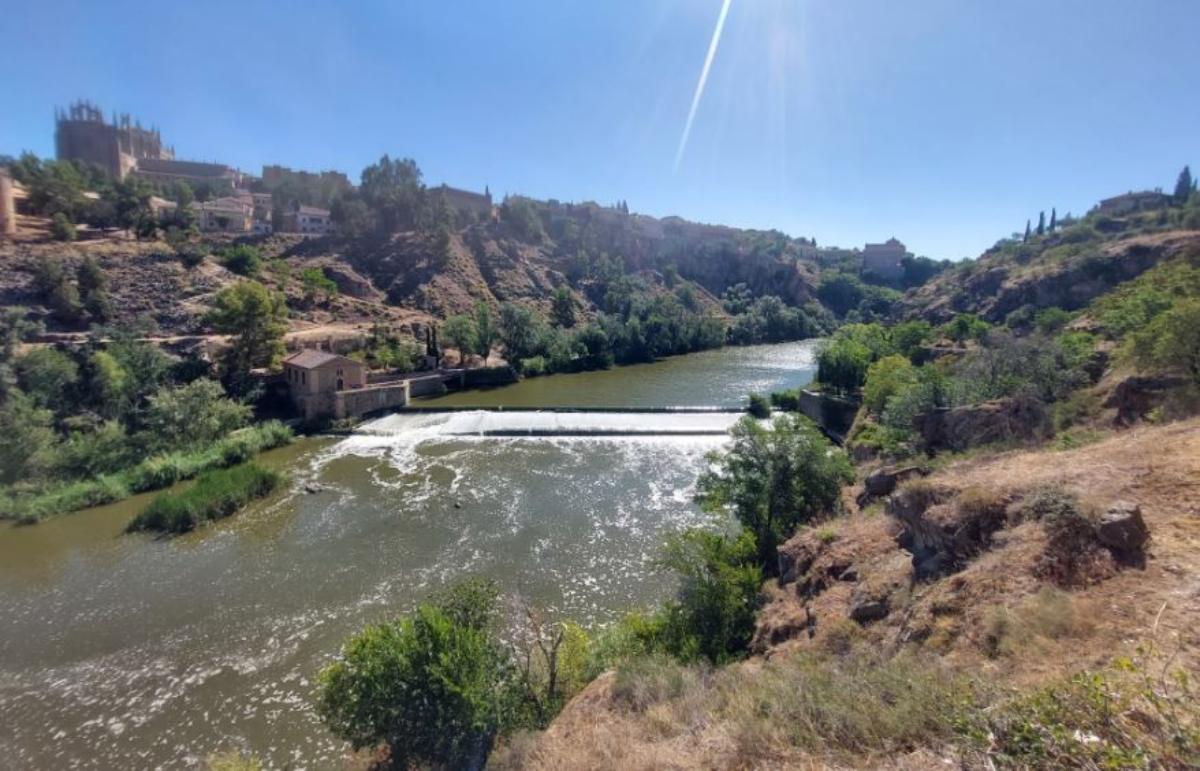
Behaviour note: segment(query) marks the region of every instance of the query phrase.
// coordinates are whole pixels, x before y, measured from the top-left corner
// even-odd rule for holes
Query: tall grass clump
[[[232,466],[248,461],[257,453],[287,444],[293,437],[291,429],[281,422],[272,420],[232,432],[227,436],[203,447],[155,455],[123,470],[85,480],[78,480],[26,493],[0,493],[0,519],[8,518],[27,523],[37,522],[47,517],[122,500],[133,494],[161,489],[194,477],[207,470]]]
[[[188,532],[206,522],[227,517],[254,499],[266,496],[281,483],[282,477],[279,473],[251,462],[229,468],[212,470],[201,475],[193,486],[181,492],[165,492],[154,498],[144,511],[133,520],[127,528],[129,532],[147,530],[174,533]]]

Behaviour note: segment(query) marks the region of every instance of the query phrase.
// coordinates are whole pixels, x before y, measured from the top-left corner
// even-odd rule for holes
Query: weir
[[[704,409],[689,408],[619,409],[602,408],[502,409],[431,408],[423,410],[410,409],[364,423],[356,429],[355,434],[374,436],[396,436],[418,432],[427,436],[480,436],[503,437],[541,436],[654,436],[719,435],[727,433],[744,411],[739,409],[712,408]]]

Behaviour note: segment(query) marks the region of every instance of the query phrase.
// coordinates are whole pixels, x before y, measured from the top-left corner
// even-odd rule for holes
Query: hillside
[[[443,244],[435,232],[415,230],[356,238],[281,235],[235,239],[258,248],[265,264],[260,278],[283,289],[289,296],[291,330],[365,328],[379,320],[415,333],[423,323],[468,311],[480,300],[492,306],[514,301],[547,313],[554,288],[570,286],[585,316],[594,316],[604,305],[607,286],[614,276],[631,275],[652,292],[675,289],[680,282],[691,285],[696,299],[707,312],[724,317],[719,298],[731,286],[744,283],[752,295],[775,294],[791,306],[811,301],[818,274],[815,264],[798,256],[797,242],[780,234],[699,225],[674,218],[659,220],[592,205],[536,204],[538,226],[525,233],[502,220],[465,224],[448,232]],[[214,293],[240,278],[222,266],[219,253],[236,240],[224,235],[206,236],[201,246],[211,256],[195,267],[186,267],[165,241],[112,237],[62,244],[30,230],[25,238],[0,244],[0,304],[37,308],[42,305],[33,281],[37,262],[44,257],[61,258],[70,269],[86,256],[94,256],[109,275],[117,322],[151,319],[163,336],[204,334],[203,317]],[[338,285],[338,297],[315,308],[301,303],[300,271],[315,266]],[[82,332],[84,327],[65,324],[42,311],[51,332]]]

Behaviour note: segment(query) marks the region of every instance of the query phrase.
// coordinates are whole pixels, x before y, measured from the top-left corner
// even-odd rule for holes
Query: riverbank
[[[242,463],[261,452],[279,447],[292,441],[292,430],[278,421],[268,421],[238,430],[206,447],[154,456],[122,471],[100,475],[92,479],[68,482],[29,492],[0,491],[0,520],[8,519],[23,524],[33,524],[48,517],[120,501],[135,494],[166,488],[182,480],[190,479],[210,469],[222,468]]]

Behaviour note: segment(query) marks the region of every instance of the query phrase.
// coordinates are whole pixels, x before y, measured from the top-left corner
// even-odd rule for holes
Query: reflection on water
[[[170,540],[120,534],[126,523],[146,503],[146,496],[28,527],[0,531],[0,768],[141,768],[186,766],[217,750],[245,746],[273,767],[336,768],[345,750],[321,725],[311,710],[313,676],[354,629],[407,610],[426,593],[468,573],[485,574],[559,616],[597,624],[624,610],[657,602],[670,590],[670,582],[647,569],[665,532],[709,521],[690,500],[706,453],[725,441],[721,435],[507,438],[454,435],[403,427],[339,440],[305,440],[265,455],[266,462],[292,471],[291,488],[197,533]]]

